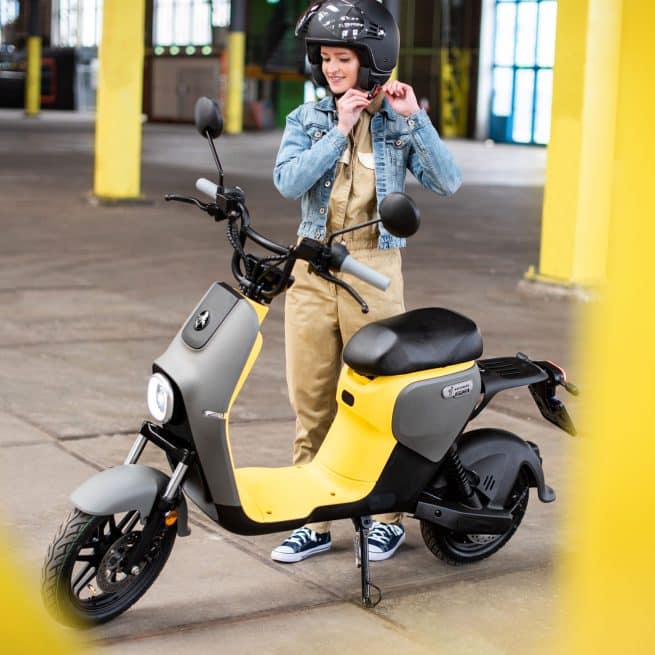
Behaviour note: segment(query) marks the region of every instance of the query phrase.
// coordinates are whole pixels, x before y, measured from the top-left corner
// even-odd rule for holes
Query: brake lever
[[[310,268],[313,268],[318,275],[342,288],[351,295],[355,301],[357,301],[361,308],[362,313],[366,314],[370,311],[368,305],[364,300],[355,290],[346,283],[327,272],[322,271],[310,264]]]
[[[182,202],[188,204],[193,204],[202,210],[207,211],[210,205],[201,201],[194,197],[175,194],[168,194],[164,196],[166,201],[175,201]]]
[[[165,195],[165,201],[176,201],[188,204],[193,204],[213,217],[216,221],[224,219],[226,217],[224,211],[214,203],[205,203],[194,197],[175,194],[169,194]]]

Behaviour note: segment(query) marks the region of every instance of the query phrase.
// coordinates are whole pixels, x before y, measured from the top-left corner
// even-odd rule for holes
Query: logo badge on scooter
[[[473,382],[470,380],[450,385],[444,387],[441,394],[444,399],[453,399],[465,395],[469,393],[473,390]]]
[[[195,319],[194,326],[195,331],[201,331],[206,328],[209,322],[210,318],[210,313],[208,310],[204,310],[197,315]]]

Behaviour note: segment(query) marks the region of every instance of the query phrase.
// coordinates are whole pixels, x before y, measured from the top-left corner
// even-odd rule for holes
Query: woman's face
[[[359,59],[354,51],[348,48],[328,46],[321,46],[322,71],[328,81],[331,92],[336,95],[345,93],[348,90],[357,86],[358,77],[360,65]]]

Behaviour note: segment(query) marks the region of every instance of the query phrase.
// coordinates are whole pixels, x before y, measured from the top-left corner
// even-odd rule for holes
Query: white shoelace
[[[312,530],[308,528],[302,528],[295,530],[292,534],[286,541],[298,546],[301,547],[310,541],[315,542],[316,540],[316,533]]]
[[[386,524],[376,523],[369,534],[369,539],[379,542],[386,546],[394,536],[399,536],[403,530],[400,526],[393,524]]]

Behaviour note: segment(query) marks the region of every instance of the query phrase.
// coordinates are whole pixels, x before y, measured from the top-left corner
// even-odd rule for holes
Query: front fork
[[[148,442],[152,441],[163,449],[168,452],[174,451],[180,458],[164,492],[157,502],[150,515],[137,545],[129,552],[126,567],[133,576],[140,573],[145,556],[150,545],[163,524],[170,528],[177,523],[177,513],[175,508],[179,505],[179,488],[196,453],[184,448],[180,449],[173,444],[167,439],[149,423],[144,423],[143,427],[126,458],[124,462],[125,465],[137,464]],[[186,516],[184,516],[182,530],[180,525],[176,526],[180,536],[188,536],[190,532],[187,526]]]

